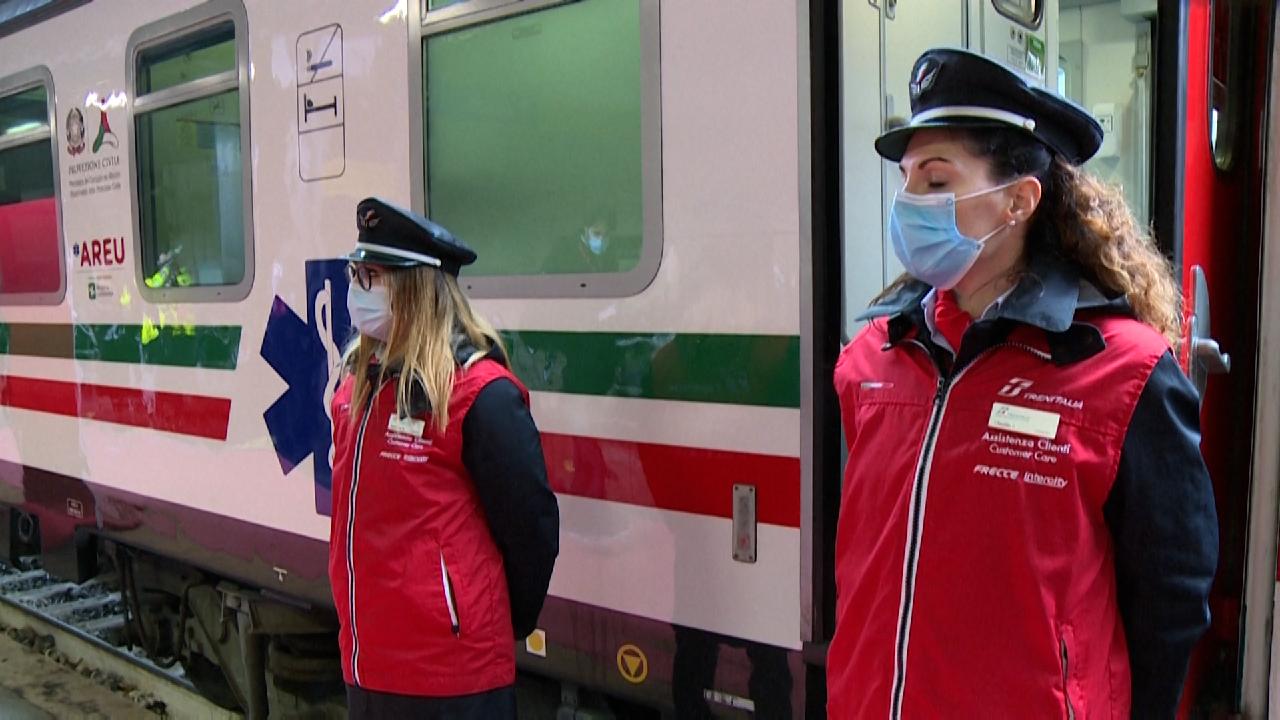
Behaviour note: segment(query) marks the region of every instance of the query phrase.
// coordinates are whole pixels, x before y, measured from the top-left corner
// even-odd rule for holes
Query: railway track
[[[103,575],[79,584],[58,579],[41,569],[34,558],[23,558],[18,567],[0,562],[0,624],[17,640],[127,696],[159,717],[219,720],[242,717],[206,700],[183,675],[179,664],[164,669],[127,647],[126,616],[117,578],[113,575]]]

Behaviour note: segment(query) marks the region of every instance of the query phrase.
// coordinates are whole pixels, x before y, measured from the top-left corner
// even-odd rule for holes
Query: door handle
[[[1209,374],[1225,374],[1230,372],[1231,364],[1230,356],[1222,351],[1217,341],[1211,338],[1193,338],[1191,352],[1193,361],[1199,364]]]
[[[1193,304],[1190,322],[1190,344],[1188,362],[1188,373],[1199,394],[1203,398],[1209,374],[1224,374],[1230,372],[1231,362],[1229,355],[1223,352],[1216,340],[1211,337],[1210,321],[1210,301],[1205,272],[1201,266],[1195,264],[1191,269],[1191,295]]]

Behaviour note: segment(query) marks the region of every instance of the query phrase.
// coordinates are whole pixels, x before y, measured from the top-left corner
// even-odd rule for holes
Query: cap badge
[[[927,59],[919,64],[916,69],[914,78],[909,85],[910,93],[912,100],[918,100],[920,96],[932,86],[936,79],[940,66],[934,59]]]
[[[363,215],[358,217],[358,222],[357,224],[359,229],[366,229],[376,227],[376,226],[380,220],[380,218],[375,210],[371,209],[365,211]]]

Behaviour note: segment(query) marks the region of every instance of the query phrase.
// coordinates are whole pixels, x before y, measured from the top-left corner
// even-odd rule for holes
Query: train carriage
[[[1205,390],[1205,439],[1224,530],[1212,630],[1197,653],[1184,701],[1186,712],[1266,715],[1271,677],[1277,510],[1272,334],[1264,331],[1274,309],[1269,124],[1275,12],[1262,2],[1119,0],[844,0],[705,2],[658,0],[368,0],[329,3],[252,0],[0,0],[0,508],[0,549],[11,559],[36,554],[63,577],[86,577],[113,566],[129,603],[133,640],[160,660],[178,659],[202,691],[255,717],[299,711],[342,689],[326,568],[331,449],[329,409],[341,347],[350,334],[342,254],[352,241],[355,202],[372,194],[425,212],[477,248],[481,259],[461,279],[503,334],[516,373],[529,388],[562,518],[561,553],[537,633],[517,646],[522,678],[563,704],[628,715],[823,716],[825,644],[831,635],[833,538],[842,456],[830,369],[857,310],[900,271],[883,231],[897,173],[873,154],[871,139],[908,113],[905,91],[911,61],[930,45],[969,46],[1080,102],[1102,121],[1107,139],[1089,169],[1118,184],[1181,271],[1189,321],[1183,361]]]

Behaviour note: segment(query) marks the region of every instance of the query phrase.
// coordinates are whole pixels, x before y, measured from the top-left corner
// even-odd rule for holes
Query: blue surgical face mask
[[[349,286],[347,302],[349,314],[353,325],[362,334],[384,342],[388,340],[391,323],[391,314],[386,286],[376,285],[366,291],[353,281]]]
[[[1014,181],[958,197],[951,193],[938,193],[921,195],[900,191],[896,194],[890,214],[889,228],[895,254],[910,275],[940,290],[952,289],[975,263],[986,241],[1013,223],[1003,224],[980,238],[970,238],[960,232],[956,224],[955,204],[961,201],[1001,190],[1018,181]]]

